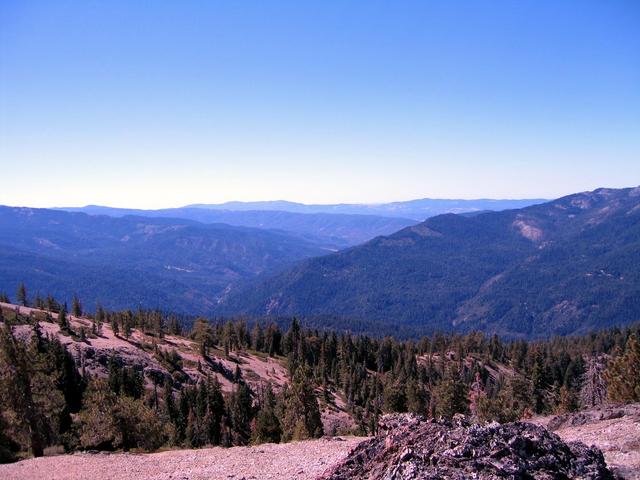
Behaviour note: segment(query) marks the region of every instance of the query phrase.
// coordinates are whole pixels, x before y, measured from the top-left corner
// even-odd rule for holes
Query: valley
[[[636,321],[640,316],[640,276],[640,188],[606,189],[580,193],[526,208],[468,216],[448,214],[431,218],[420,224],[337,253],[304,260],[278,274],[230,292],[219,306],[218,313],[280,316],[301,315],[330,315],[358,320],[375,321],[407,329],[415,335],[444,331],[480,330],[512,338],[533,338],[555,334],[583,334],[591,330]]]
[[[70,301],[73,294],[83,298],[90,312],[98,304],[108,308],[156,308],[181,314],[232,317],[241,315],[278,321],[298,315],[309,326],[396,335],[406,338],[439,332],[480,330],[511,338],[534,338],[551,335],[584,334],[591,330],[630,323],[640,318],[639,294],[640,208],[638,189],[599,189],[517,209],[460,215],[450,213],[432,217],[421,223],[402,218],[340,213],[306,213],[268,210],[256,211],[248,208],[285,208],[279,203],[190,207],[151,211],[86,207],[77,212],[0,207],[0,292],[12,292],[21,281],[28,284],[33,294],[50,295]]]
[[[148,308],[164,308],[172,311],[194,315],[211,312],[229,285],[252,278],[262,273],[278,271],[300,259],[325,254],[329,251],[322,246],[283,232],[217,224],[206,224],[184,219],[134,217],[115,218],[42,209],[0,207],[0,291],[14,291],[13,283],[24,281],[43,295],[50,294],[70,301],[73,294],[80,295],[92,309],[99,303],[108,308],[127,308],[132,306]]]

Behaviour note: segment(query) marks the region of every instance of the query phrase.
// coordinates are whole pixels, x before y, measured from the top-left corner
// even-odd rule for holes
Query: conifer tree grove
[[[79,449],[132,449],[153,450],[163,446],[203,447],[209,445],[229,446],[316,438],[324,434],[375,434],[379,416],[389,412],[412,412],[429,416],[472,415],[480,421],[513,421],[535,414],[563,413],[608,402],[640,402],[640,363],[639,326],[605,330],[581,337],[569,337],[527,342],[522,340],[508,341],[474,332],[463,335],[437,335],[406,341],[307,328],[301,320],[243,319],[188,319],[154,310],[108,311],[98,305],[95,315],[80,320],[68,316],[66,308],[49,295],[42,302],[44,310],[25,314],[12,306],[0,308],[0,460],[14,458],[28,451],[37,457],[49,446],[62,446],[68,451]],[[157,366],[114,350],[96,355],[92,342],[99,338],[104,321],[103,338],[123,331],[129,346],[157,362]],[[347,424],[323,423],[321,413],[341,408],[351,419]],[[56,311],[63,341],[73,345],[69,350],[51,332]],[[246,359],[264,362],[264,372],[258,376]],[[285,379],[275,368],[289,372]]]

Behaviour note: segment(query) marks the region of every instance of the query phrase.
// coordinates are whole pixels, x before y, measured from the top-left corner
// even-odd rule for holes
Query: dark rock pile
[[[602,453],[596,447],[588,447],[579,442],[565,443],[556,435],[539,426],[527,423],[492,424],[486,425],[473,424],[462,418],[451,420],[428,420],[416,415],[404,414],[393,414],[381,418],[379,435],[358,445],[346,459],[323,476],[327,480],[365,480],[446,479],[452,480],[473,479],[585,479],[614,479],[605,464]]]

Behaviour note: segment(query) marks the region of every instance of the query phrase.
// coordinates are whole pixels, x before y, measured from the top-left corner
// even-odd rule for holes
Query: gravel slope
[[[125,453],[109,454],[75,454],[31,459],[7,465],[0,465],[0,477],[4,480],[148,480],[193,480],[197,479],[218,480],[286,479],[297,480],[314,479],[346,457],[352,448],[365,439],[356,437],[338,437],[334,438],[279,444],[265,444],[252,447],[216,448],[192,450],[179,450],[148,454],[129,454]]]

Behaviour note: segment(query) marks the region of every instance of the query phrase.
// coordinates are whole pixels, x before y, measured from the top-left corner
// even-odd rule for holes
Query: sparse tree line
[[[251,388],[240,372],[218,371],[234,384],[232,392],[225,395],[215,376],[205,376],[195,384],[182,374],[182,359],[176,351],[154,350],[171,375],[145,376],[134,366],[124,365],[116,356],[110,360],[107,378],[90,377],[57,339],[41,335],[38,320],[5,311],[0,341],[0,391],[3,409],[0,418],[0,456],[6,460],[26,449],[39,456],[47,446],[63,445],[66,450],[89,449],[134,449],[153,450],[163,446],[240,445],[317,437],[323,434],[319,405],[332,405],[340,395],[357,424],[354,433],[375,433],[378,416],[384,413],[409,411],[434,416],[471,415],[482,421],[509,421],[535,414],[565,413],[607,402],[640,402],[640,358],[639,327],[616,328],[578,337],[559,337],[544,341],[507,341],[480,333],[461,335],[436,335],[415,341],[403,341],[302,328],[294,318],[285,332],[272,322],[197,319],[187,332],[175,316],[147,310],[108,312],[99,306],[92,318],[92,329],[84,335],[99,335],[104,323],[125,339],[136,329],[159,339],[166,335],[187,335],[198,343],[202,361],[214,366],[213,349],[221,356],[236,351],[252,351],[284,360],[292,382],[276,392],[268,382]],[[83,337],[65,321],[66,307],[58,304],[58,325],[68,334]],[[34,333],[28,337],[16,336],[14,324],[29,323]]]

